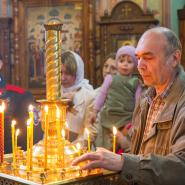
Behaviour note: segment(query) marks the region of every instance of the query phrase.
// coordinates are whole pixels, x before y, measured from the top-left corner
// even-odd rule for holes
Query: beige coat
[[[73,98],[73,104],[74,102],[73,110],[76,110],[74,111],[68,111],[67,114],[67,122],[71,131],[80,135],[83,133],[84,129],[87,125],[88,121],[88,117],[89,113],[93,107],[93,104],[95,95],[94,90],[89,90],[83,87],[81,89],[76,92]]]

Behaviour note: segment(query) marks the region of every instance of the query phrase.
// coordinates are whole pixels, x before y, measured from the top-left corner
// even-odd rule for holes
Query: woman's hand
[[[97,115],[97,111],[94,109],[90,114],[88,120],[88,121],[90,124],[94,124],[96,120]]]
[[[96,152],[87,153],[79,157],[72,162],[73,167],[74,166],[84,161],[89,160],[82,168],[82,170],[92,169],[97,168],[102,168],[113,171],[121,171],[124,161],[121,157],[120,155],[114,153],[107,150],[103,148],[98,148]]]

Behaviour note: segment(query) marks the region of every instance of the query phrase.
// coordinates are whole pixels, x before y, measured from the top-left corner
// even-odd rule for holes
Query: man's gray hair
[[[182,46],[180,41],[176,34],[171,30],[165,27],[157,27],[153,28],[147,31],[151,32],[149,31],[153,32],[160,33],[164,35],[167,41],[167,46],[165,48],[166,52],[166,56],[170,55],[172,53],[176,50],[179,50],[182,54]]]

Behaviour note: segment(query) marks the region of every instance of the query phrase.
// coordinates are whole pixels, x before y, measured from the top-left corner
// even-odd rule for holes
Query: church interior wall
[[[152,12],[156,20],[157,19],[158,20],[160,25],[168,27],[175,31],[178,36],[179,33],[179,27],[178,22],[177,11],[178,9],[182,9],[185,5],[185,0],[154,0],[156,1],[150,0],[131,0],[136,3],[141,7],[144,12]],[[106,14],[110,15],[113,8],[114,7],[115,7],[117,3],[121,2],[123,0],[90,0],[94,3],[91,4],[95,7],[93,7],[94,10],[93,15],[91,15],[90,25],[91,29],[95,32],[93,36],[94,40],[93,41],[95,42],[93,47],[95,56],[95,67],[101,62],[100,55],[100,33],[99,20],[100,22],[102,16]],[[6,17],[14,19],[13,15],[12,0],[0,0],[0,18]],[[13,52],[13,48],[11,51]],[[21,84],[17,84],[15,85],[19,85]],[[12,56],[10,57],[13,58]]]

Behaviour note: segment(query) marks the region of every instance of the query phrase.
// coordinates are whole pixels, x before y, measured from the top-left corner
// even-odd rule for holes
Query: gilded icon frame
[[[88,44],[89,36],[89,0],[32,0],[17,0],[17,3],[14,2],[14,12],[15,16],[14,33],[15,40],[14,45],[15,51],[14,55],[15,63],[15,77],[19,85],[28,89],[34,94],[37,99],[44,98],[45,96],[45,70],[44,63],[45,59],[44,52],[45,47],[44,46],[44,34],[45,36],[44,24],[48,22],[52,19],[57,20],[63,23],[62,36],[62,50],[66,50],[69,49],[75,51],[81,55],[84,60],[85,64],[85,71],[89,70],[88,69],[88,65],[89,57],[89,42]]]

